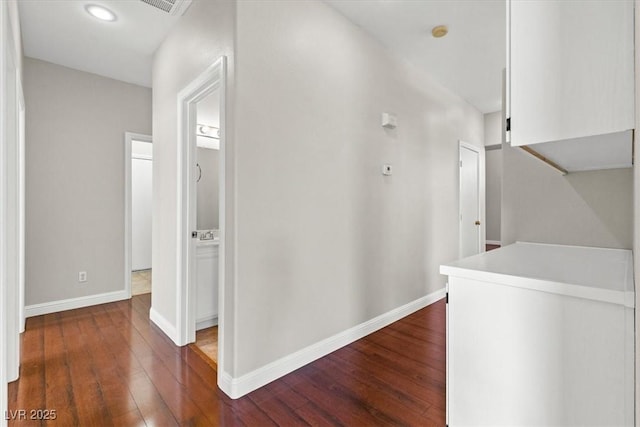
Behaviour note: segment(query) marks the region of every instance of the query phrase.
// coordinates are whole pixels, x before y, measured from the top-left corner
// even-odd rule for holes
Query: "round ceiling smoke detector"
[[[93,4],[85,5],[85,10],[92,16],[100,20],[104,21],[111,22],[116,20],[116,15],[110,10],[105,7],[98,5]]]
[[[441,38],[448,34],[448,30],[447,26],[443,25],[437,25],[439,26],[435,26],[432,30],[432,36],[435,38]]]

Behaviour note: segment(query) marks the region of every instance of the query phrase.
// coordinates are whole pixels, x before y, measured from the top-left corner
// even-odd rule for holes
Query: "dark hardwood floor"
[[[149,321],[150,295],[141,295],[125,301],[30,318],[23,336],[21,378],[9,386],[9,418],[18,418],[24,409],[26,420],[10,419],[9,425],[103,426],[176,425],[212,426],[328,425],[365,426],[384,425],[445,426],[445,304],[440,301],[237,400],[230,400],[216,387],[216,371],[188,346],[178,348]],[[33,419],[52,415],[55,409],[55,421]]]

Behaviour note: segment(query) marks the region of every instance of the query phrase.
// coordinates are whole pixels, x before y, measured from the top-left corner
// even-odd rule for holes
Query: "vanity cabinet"
[[[584,1],[529,1],[507,0],[508,31],[507,66],[508,90],[507,104],[510,132],[509,138],[512,146],[530,146],[535,150],[551,156],[569,157],[584,148],[591,157],[613,150],[621,150],[619,158],[603,159],[611,165],[599,164],[583,166],[577,165],[573,168],[589,169],[631,166],[631,140],[634,123],[634,2],[629,0],[613,1],[602,0]],[[571,147],[564,149],[555,149],[550,143],[555,144],[560,141],[567,142]]]
[[[218,278],[219,242],[216,240],[200,241],[196,244],[196,276],[197,280],[196,293],[196,330],[207,328],[218,324]]]

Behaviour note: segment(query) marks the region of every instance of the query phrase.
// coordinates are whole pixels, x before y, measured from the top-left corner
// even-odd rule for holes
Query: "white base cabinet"
[[[196,330],[207,328],[218,324],[218,272],[219,248],[218,241],[208,241],[198,242],[196,246],[196,275],[197,279],[196,294]]]
[[[442,273],[449,275],[447,317],[447,421],[449,426],[488,425],[533,426],[549,425],[612,426],[632,426],[634,422],[634,319],[631,251],[518,243],[498,250],[468,258],[440,268]],[[575,267],[583,270],[574,274]]]

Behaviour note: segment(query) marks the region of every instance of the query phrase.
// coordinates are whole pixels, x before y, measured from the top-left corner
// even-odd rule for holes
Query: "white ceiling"
[[[25,55],[72,68],[144,86],[151,87],[151,77],[152,57],[154,52],[180,17],[161,11],[138,0],[19,0],[18,2]],[[100,4],[115,12],[118,18],[115,22],[102,22],[89,15],[84,8],[86,4]]]
[[[461,96],[484,113],[500,110],[501,72],[505,62],[505,0],[324,0],[329,4],[396,53],[424,70],[443,85]],[[154,8],[138,0],[18,0],[25,55],[73,68],[144,86],[150,87],[152,58],[154,52],[179,18]],[[88,3],[97,3],[108,7],[118,15],[118,21],[111,23],[98,21],[85,12],[84,7]],[[449,34],[441,39],[434,39],[430,32],[433,26],[444,24],[449,27]]]
[[[484,113],[501,110],[501,80],[502,70],[505,66],[506,20],[505,0],[324,0],[330,5],[400,56],[424,70],[443,85],[459,95]],[[441,39],[432,38],[431,29],[438,25],[448,25],[449,34]]]

